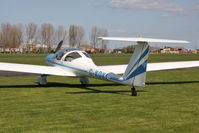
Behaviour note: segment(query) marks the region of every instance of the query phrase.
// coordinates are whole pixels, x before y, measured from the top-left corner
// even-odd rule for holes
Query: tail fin
[[[149,47],[148,43],[185,43],[189,43],[188,41],[178,40],[157,39],[149,38],[132,38],[114,37],[99,37],[99,39],[106,40],[118,41],[137,42],[138,45],[137,45],[135,50],[132,56],[124,74],[121,79],[119,78],[119,82],[125,84],[135,86],[144,86],[145,84],[146,75],[146,71],[148,60]],[[113,78],[114,76],[116,77],[118,75],[114,75]],[[116,81],[118,80],[114,80],[112,81]]]
[[[149,46],[147,42],[141,42],[143,43],[138,43],[128,65],[125,71],[125,72],[122,77],[126,82],[127,83],[132,85],[133,86],[139,86],[143,87],[145,84],[146,75],[146,71],[148,60]]]

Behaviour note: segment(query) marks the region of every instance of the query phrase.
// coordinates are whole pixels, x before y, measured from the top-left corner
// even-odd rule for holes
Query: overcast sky
[[[85,29],[89,35],[91,27],[95,25],[109,30],[109,36],[132,37],[137,37],[141,33],[144,37],[148,37],[170,39],[178,39],[187,40],[192,42],[186,46],[189,48],[199,48],[199,1],[197,0],[0,0],[0,22],[9,22],[12,24],[16,24],[20,23],[25,24],[32,22],[39,24],[44,23],[50,23],[56,26],[59,25],[63,25],[68,29],[70,24],[75,24],[82,25]],[[153,44],[158,46],[160,44]]]

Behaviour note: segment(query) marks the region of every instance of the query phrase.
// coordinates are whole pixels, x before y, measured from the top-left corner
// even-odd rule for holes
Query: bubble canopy
[[[89,58],[90,58],[89,54],[82,50],[83,49],[77,48],[66,48],[62,49],[57,52],[56,52],[55,56],[57,60],[61,60],[63,56],[67,54],[66,58],[63,60],[68,61],[66,60],[70,61],[75,60],[73,59],[79,58],[83,56]]]

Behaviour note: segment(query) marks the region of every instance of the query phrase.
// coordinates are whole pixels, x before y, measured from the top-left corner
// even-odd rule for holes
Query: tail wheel
[[[132,95],[131,93],[132,96],[137,96],[137,92],[134,86],[131,88]]]

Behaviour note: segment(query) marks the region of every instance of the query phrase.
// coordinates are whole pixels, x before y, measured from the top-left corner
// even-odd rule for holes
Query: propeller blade
[[[57,46],[56,51],[55,49],[55,53],[59,50],[60,50],[61,47],[63,43],[63,40],[61,40]]]

